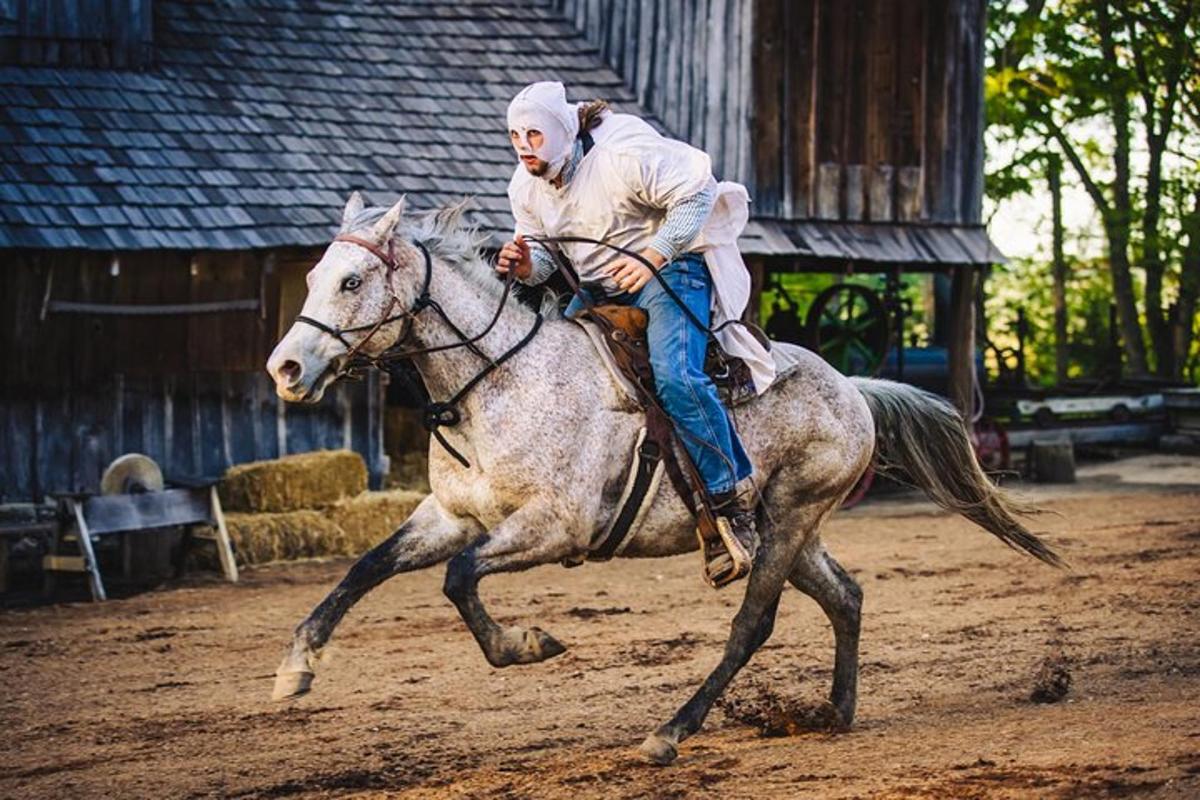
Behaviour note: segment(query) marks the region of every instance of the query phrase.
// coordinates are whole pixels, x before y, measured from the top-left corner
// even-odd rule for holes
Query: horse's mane
[[[496,278],[496,273],[486,262],[483,252],[488,238],[480,232],[478,226],[464,223],[463,215],[469,200],[444,209],[416,212],[403,216],[395,236],[419,242],[427,248],[431,255],[448,264],[470,279],[471,283],[497,300],[503,295],[503,283]],[[374,225],[387,211],[387,207],[376,206],[364,209],[349,221],[346,232],[356,232]],[[512,306],[524,309],[518,302]]]

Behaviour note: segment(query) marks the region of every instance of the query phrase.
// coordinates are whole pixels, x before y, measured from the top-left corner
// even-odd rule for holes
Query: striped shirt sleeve
[[[682,200],[667,211],[664,221],[649,246],[664,257],[669,262],[677,258],[698,235],[714,206],[716,194],[714,188],[707,188]]]

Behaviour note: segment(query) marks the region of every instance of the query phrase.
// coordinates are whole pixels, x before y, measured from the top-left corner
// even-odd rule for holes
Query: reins
[[[394,240],[389,240],[386,252],[370,241],[346,234],[340,234],[332,241],[352,243],[365,249],[381,261],[387,270],[386,283],[389,301],[379,320],[374,323],[347,328],[338,328],[304,315],[298,315],[295,321],[305,323],[337,339],[347,350],[336,377],[356,377],[365,367],[375,367],[401,379],[415,396],[420,396],[419,389],[407,372],[390,369],[391,363],[421,355],[465,347],[486,362],[485,366],[447,401],[430,400],[423,404],[423,425],[447,452],[466,468],[471,466],[467,459],[446,440],[439,428],[456,426],[462,419],[457,405],[485,378],[532,341],[543,323],[543,316],[537,312],[533,327],[522,339],[494,360],[474,344],[491,332],[499,320],[510,296],[514,275],[511,271],[506,278],[503,294],[491,320],[481,332],[471,337],[464,333],[430,294],[433,266],[431,254],[420,241],[412,242],[423,253],[425,274],[421,291],[409,309],[397,314],[391,314],[400,301],[392,287],[392,276],[399,268],[394,252]],[[415,318],[426,308],[432,309],[459,340],[448,344],[405,350],[401,347],[411,335]],[[405,320],[405,328],[394,344],[376,356],[363,352],[363,348],[383,326],[401,320]],[[351,343],[344,334],[368,331],[357,343]]]

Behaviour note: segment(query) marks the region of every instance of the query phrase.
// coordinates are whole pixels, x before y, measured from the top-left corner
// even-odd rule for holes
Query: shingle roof
[[[319,244],[328,240],[349,192],[358,188],[380,204],[405,191],[415,207],[429,207],[476,195],[476,220],[487,229],[502,230],[512,225],[505,191],[514,163],[502,123],[507,102],[525,83],[549,78],[563,80],[574,98],[604,97],[638,114],[631,92],[570,23],[556,17],[551,0],[457,1],[269,0],[198,2],[160,0],[155,5],[156,68],[146,72],[0,66],[0,247],[116,249],[230,249]]]

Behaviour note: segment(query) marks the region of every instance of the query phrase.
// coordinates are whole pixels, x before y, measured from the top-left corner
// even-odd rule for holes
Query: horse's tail
[[[875,468],[881,474],[895,476],[923,490],[942,508],[959,513],[989,531],[1011,547],[1021,550],[1050,565],[1062,567],[1066,564],[1051,548],[1022,524],[1014,515],[1039,513],[1037,508],[1016,502],[993,483],[979,467],[963,417],[946,400],[912,386],[884,380],[852,378],[852,382],[865,398],[875,422],[876,433]]]

